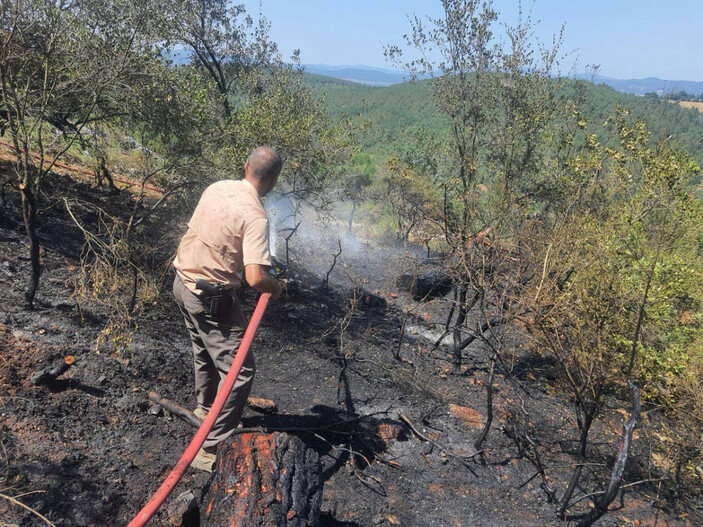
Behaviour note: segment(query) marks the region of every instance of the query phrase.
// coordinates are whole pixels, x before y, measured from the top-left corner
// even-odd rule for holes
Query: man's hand
[[[281,289],[280,282],[269,274],[269,267],[257,264],[250,264],[245,266],[245,278],[250,287],[262,293],[269,293],[274,299],[279,296]]]

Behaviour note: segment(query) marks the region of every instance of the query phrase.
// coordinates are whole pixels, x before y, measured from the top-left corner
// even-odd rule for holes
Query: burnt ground
[[[459,374],[451,373],[446,347],[429,350],[445,314],[448,297],[418,304],[396,289],[395,278],[405,269],[433,267],[399,250],[347,238],[327,289],[319,288],[338,247],[334,224],[319,225],[291,238],[290,271],[298,287],[270,305],[254,344],[258,370],[253,395],[276,401],[279,414],[268,416],[246,409],[243,426],[299,427],[312,429],[295,433],[321,456],[324,484],[322,525],[332,526],[437,526],[570,525],[555,518],[549,488],[561,495],[575,463],[575,424],[569,402],[554,392],[552,366],[521,351],[516,342],[512,364],[501,365],[496,382],[496,419],[480,456],[471,457],[484,417],[488,351],[477,344],[465,351],[465,365]],[[189,341],[170,293],[171,273],[163,278],[163,300],[145,308],[130,346],[120,354],[94,352],[94,342],[110,314],[84,307],[81,318],[73,300],[70,283],[80,252],[80,236],[57,207],[42,219],[43,273],[36,310],[23,309],[22,290],[29,272],[28,250],[13,196],[3,202],[0,248],[0,495],[14,497],[58,526],[126,525],[161,483],[195,432],[184,422],[167,414],[153,415],[146,394],[152,389],[188,408],[194,405]],[[701,525],[701,497],[689,499],[688,506],[673,506],[655,482],[631,487],[596,525]],[[615,453],[627,402],[612,401],[612,409],[594,428],[590,462],[579,495],[605,482]],[[76,364],[55,382],[39,387],[29,382],[32,374],[68,354],[76,356]],[[34,513],[0,497],[0,525],[45,525]],[[170,498],[190,489],[199,499],[208,485],[209,475],[189,470]],[[352,283],[377,293],[389,302],[386,308],[369,308],[353,302]],[[121,201],[75,181],[70,189],[117,207]],[[635,461],[626,475],[629,483],[651,478],[645,461]],[[420,440],[398,418],[400,412],[436,444]],[[518,438],[527,435],[534,441],[546,474],[543,481],[535,465],[535,449]],[[150,525],[168,525],[165,504]],[[378,433],[380,421],[400,432],[394,437]],[[251,292],[242,298],[250,313],[256,299]],[[570,510],[575,513],[588,511],[587,498]],[[645,437],[651,420],[645,419],[637,434]],[[183,227],[177,222],[167,227],[177,234]],[[318,430],[325,427],[345,432],[336,434]],[[640,455],[645,448],[636,442],[635,452]],[[401,361],[392,357],[399,348]]]

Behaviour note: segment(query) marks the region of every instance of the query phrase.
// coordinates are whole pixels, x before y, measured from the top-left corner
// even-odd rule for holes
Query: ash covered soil
[[[330,275],[330,288],[319,288],[338,250],[338,224],[307,218],[289,244],[290,272],[297,286],[270,304],[253,345],[258,371],[252,396],[274,400],[279,413],[265,416],[247,408],[244,427],[309,427],[295,434],[320,454],[324,482],[322,526],[447,526],[568,525],[555,518],[550,491],[563,492],[575,461],[575,428],[568,402],[552,392],[550,366],[516,350],[514,363],[501,366],[495,384],[495,421],[479,456],[474,445],[484,423],[489,351],[477,343],[466,350],[461,373],[451,372],[447,346],[430,349],[444,322],[451,295],[417,303],[395,285],[398,274],[410,270],[433,271],[433,262],[382,245],[342,236],[342,253]],[[0,239],[0,496],[0,525],[126,525],[159,486],[193,436],[194,430],[178,418],[154,411],[146,395],[152,390],[190,409],[195,405],[189,340],[170,292],[171,272],[163,279],[162,300],[143,309],[131,344],[124,353],[95,352],[94,343],[110,313],[77,309],[69,279],[77,272],[80,235],[58,208],[42,218],[43,276],[35,310],[24,309],[22,291],[29,273],[28,248],[15,208],[5,204]],[[696,525],[702,521],[696,511],[670,509],[653,484],[632,487],[596,525]],[[625,415],[612,411],[593,432],[593,462],[611,466]],[[150,525],[169,525],[168,505],[180,493],[191,489],[199,501],[208,486],[210,475],[190,469]],[[29,382],[33,374],[71,353],[77,363],[54,382],[37,386]],[[354,286],[376,293],[388,303],[385,307],[370,307],[355,301]],[[75,181],[72,190],[117,207],[120,200]],[[537,445],[545,477],[538,472],[533,449],[516,438],[526,435]],[[627,480],[645,479],[643,467],[634,462]],[[251,291],[241,298],[250,314],[257,297]],[[432,443],[418,437],[398,416],[403,415]],[[187,219],[171,225],[174,244]],[[344,435],[318,431],[341,423]],[[277,242],[278,254],[285,257],[282,235]],[[12,496],[33,512],[7,500]],[[586,511],[591,502],[583,500],[580,511]]]

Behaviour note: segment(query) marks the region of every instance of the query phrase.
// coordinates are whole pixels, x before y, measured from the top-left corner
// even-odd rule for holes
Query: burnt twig
[[[387,492],[380,479],[370,475],[363,474],[357,465],[355,455],[360,457],[365,461],[367,466],[371,466],[367,457],[351,449],[351,443],[349,446],[349,451],[351,454],[350,461],[350,465],[355,476],[361,483],[375,493],[387,498]]]
[[[521,456],[523,456],[527,459],[537,468],[537,472],[525,482],[516,488],[521,489],[536,477],[540,476],[542,482],[540,486],[548,496],[548,501],[552,503],[556,502],[556,492],[549,484],[546,475],[546,468],[542,462],[537,443],[526,433],[520,433],[516,430],[509,427],[502,427],[507,436],[514,440]],[[530,455],[529,448],[531,448],[533,455]]]
[[[331,273],[335,267],[337,262],[337,258],[342,254],[342,249],[341,242],[339,239],[338,242],[339,249],[338,253],[334,255],[333,262],[331,266],[326,275],[325,279],[323,280],[322,287],[327,290],[329,282],[329,277]]]
[[[437,428],[430,425],[429,423],[429,419],[434,412],[439,408],[440,408],[441,404],[437,404],[428,413],[422,416],[421,420],[424,426],[436,430],[441,431],[441,430]]]
[[[293,228],[288,229],[284,229],[280,232],[290,231],[288,235],[284,237],[285,243],[286,265],[290,267],[289,254],[289,242],[292,237],[297,231],[302,222],[302,220],[295,224],[297,225]]]
[[[476,340],[481,338],[483,334],[492,328],[506,323],[506,317],[496,317],[490,319],[479,328],[478,326],[475,332],[471,333],[467,338],[457,344],[454,348],[451,353],[452,356],[456,357],[461,355],[461,351],[467,347]],[[455,365],[456,367],[456,360]]]
[[[647,483],[652,483],[665,481],[669,478],[650,478],[642,480],[623,485],[621,485],[619,490],[623,490]],[[571,502],[571,506],[572,506],[584,500],[592,498],[598,496],[602,496],[607,491],[599,491],[583,495]]]
[[[35,515],[42,520],[48,525],[52,527],[57,527],[50,520],[41,514],[37,511],[21,502],[14,497],[0,493],[0,498],[4,499],[15,505],[16,505],[26,510]],[[33,491],[32,493],[42,493],[46,491]]]

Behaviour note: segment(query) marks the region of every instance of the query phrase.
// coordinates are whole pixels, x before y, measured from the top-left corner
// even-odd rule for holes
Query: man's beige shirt
[[[241,284],[244,266],[252,264],[271,265],[269,245],[269,229],[267,216],[257,191],[253,185],[245,180],[236,181],[224,180],[210,185],[204,192],[188,224],[188,230],[180,242],[174,262],[174,266],[189,290],[196,293],[195,284],[199,278],[212,283],[218,282],[230,288]]]

